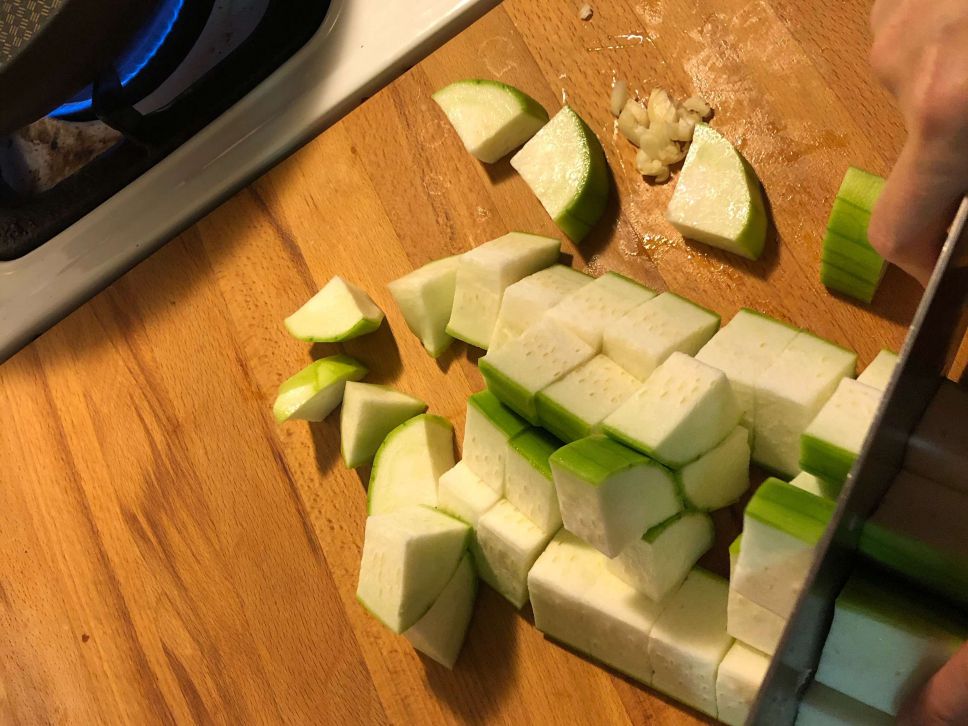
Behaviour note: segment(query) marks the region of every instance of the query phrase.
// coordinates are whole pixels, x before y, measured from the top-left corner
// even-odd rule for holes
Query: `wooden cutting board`
[[[337,416],[320,425],[274,425],[269,411],[278,383],[316,356],[333,353],[337,346],[306,346],[287,336],[280,321],[336,273],[364,286],[388,314],[378,333],[340,347],[370,365],[372,378],[422,396],[461,430],[466,395],[482,386],[473,353],[460,344],[435,363],[407,330],[386,289],[386,282],[436,257],[461,251],[513,229],[556,235],[557,230],[506,161],[486,168],[467,155],[429,96],[434,89],[463,76],[495,77],[523,88],[553,111],[565,99],[599,132],[612,166],[615,191],[605,219],[579,250],[565,244],[575,266],[594,272],[616,269],[658,289],[673,289],[729,317],[741,306],[752,306],[857,350],[864,365],[884,346],[898,348],[920,292],[913,282],[891,269],[872,307],[858,306],[827,294],[818,281],[821,234],[834,194],[849,163],[885,174],[904,137],[899,116],[869,74],[866,0],[638,0],[595,3],[591,21],[578,21],[578,0],[508,0],[269,174],[252,184],[0,368],[0,722],[66,722],[523,723],[694,723],[701,718],[544,640],[522,615],[484,587],[465,649],[453,673],[422,659],[368,616],[354,599],[363,528],[365,471],[352,473],[340,465]],[[615,135],[607,101],[613,76],[645,92],[659,84],[681,98],[697,91],[717,109],[713,123],[741,148],[764,182],[776,227],[763,258],[755,264],[681,240],[662,218],[674,184],[651,186],[633,171],[633,147]],[[719,514],[720,547],[706,562],[720,571],[739,518],[736,509]]]

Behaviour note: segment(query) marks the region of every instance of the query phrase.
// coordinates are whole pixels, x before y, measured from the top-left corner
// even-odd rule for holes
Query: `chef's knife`
[[[863,447],[843,489],[833,518],[817,548],[814,563],[794,612],[790,619],[747,723],[767,726],[794,724],[800,699],[813,678],[832,618],[834,603],[856,562],[858,541],[862,527],[902,467],[907,441],[937,389],[941,377],[948,371],[968,327],[968,196],[962,202],[913,321],[892,380],[888,386]]]

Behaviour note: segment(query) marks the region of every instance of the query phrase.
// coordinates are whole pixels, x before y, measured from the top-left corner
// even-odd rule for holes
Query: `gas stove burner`
[[[38,122],[0,146],[0,261],[17,259],[37,248],[137,178],[201,130],[269,76],[316,33],[328,11],[329,0],[200,0],[163,0],[108,71],[54,113],[59,118]],[[110,135],[99,132],[106,125],[125,137],[106,152],[94,155],[83,166],[48,188],[52,171],[68,169],[65,160],[83,158],[82,150],[63,148],[59,142],[67,138],[95,140],[102,152]],[[55,124],[97,120],[99,136],[66,132]],[[58,140],[45,157],[38,149],[38,138]],[[24,150],[35,159],[34,168],[23,168],[31,164]]]
[[[183,46],[194,42],[212,7],[212,2],[189,2],[187,12],[185,0],[162,0],[144,25],[114,64],[114,69],[120,80],[121,86],[126,89],[147,70],[150,76],[166,75],[165,70],[175,58],[187,51]],[[88,85],[73,97],[49,114],[56,118],[81,119],[80,115],[92,110],[92,86]],[[165,53],[159,53],[164,45],[173,40],[178,47]]]

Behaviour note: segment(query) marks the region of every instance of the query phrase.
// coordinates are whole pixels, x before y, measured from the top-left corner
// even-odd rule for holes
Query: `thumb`
[[[948,228],[963,194],[964,171],[950,158],[958,154],[945,153],[933,143],[924,144],[913,133],[908,139],[873,210],[868,232],[869,240],[881,255],[926,285],[935,265]]]
[[[919,726],[943,726],[968,723],[968,642],[928,681],[923,689],[905,704],[898,716],[898,724],[915,724]]]

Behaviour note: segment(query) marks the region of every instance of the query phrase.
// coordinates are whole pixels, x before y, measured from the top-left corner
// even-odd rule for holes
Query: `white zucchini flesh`
[[[721,443],[678,471],[676,475],[687,505],[698,510],[708,511],[722,508],[738,500],[750,486],[749,471],[750,456],[749,433],[743,426],[737,426]]]
[[[615,362],[603,355],[597,355],[538,393],[536,399],[537,412],[541,424],[563,441],[569,442],[585,437],[598,430],[602,421],[635,393],[642,383]]]
[[[314,361],[282,383],[273,406],[273,413],[277,422],[281,423],[291,419],[313,421],[322,421],[342,402],[346,382],[361,380],[368,371],[364,366],[354,359],[344,355],[336,355]]]
[[[528,600],[527,576],[531,568],[554,534],[540,529],[529,519],[506,500],[501,500],[479,519],[476,534],[475,558],[481,578],[520,610]]]
[[[639,380],[644,380],[675,351],[694,356],[718,329],[720,319],[718,315],[684,298],[669,292],[664,292],[629,311],[622,317],[605,328],[603,336],[603,353]]]
[[[844,378],[838,384],[836,389],[804,431],[801,438],[800,468],[830,481],[844,481],[861,449],[872,424],[882,397],[882,392],[854,379]]]
[[[535,398],[537,393],[564,376],[572,370],[594,357],[595,351],[576,335],[546,317],[532,326],[523,334],[499,349],[491,351],[479,360],[479,366],[489,389],[505,404],[532,424],[539,424]]]
[[[547,312],[547,317],[570,330],[583,340],[597,352],[601,349],[604,330],[635,307],[655,297],[656,293],[635,281],[614,272],[608,272],[564,298],[560,303]]]
[[[503,296],[490,347],[496,349],[522,334],[531,325],[535,323],[549,310],[570,294],[590,283],[594,278],[564,265],[557,264],[528,276],[508,287]]]
[[[554,264],[560,253],[560,242],[555,239],[525,233],[513,232],[483,244],[461,255],[457,271],[454,302],[447,328],[448,334],[480,348],[488,349],[504,293],[510,285],[539,270]]]
[[[387,386],[349,381],[345,386],[340,417],[340,442],[344,462],[348,468],[356,468],[372,458],[387,435],[395,428],[409,419],[424,412],[428,408],[426,403]]]
[[[733,637],[769,655],[774,654],[782,636],[787,620],[749,599],[732,587],[729,592],[727,604],[727,632]]]
[[[882,391],[887,388],[898,362],[898,355],[892,351],[884,349],[879,352],[872,361],[860,374],[857,379],[860,382]]]
[[[461,461],[441,476],[438,483],[438,509],[468,524],[476,529],[480,517],[494,506],[501,498],[497,492],[481,480],[467,465],[465,461]]]
[[[840,380],[846,377],[853,377],[856,360],[856,354],[806,332],[800,332],[756,381],[754,404],[755,417],[752,459],[767,468],[791,477],[800,471],[800,436],[833,393]]]
[[[674,353],[658,367],[635,394],[604,421],[603,428],[609,435],[670,467],[679,468],[695,460],[721,442],[739,424],[741,412],[727,377],[720,371],[682,353]]]
[[[730,586],[750,600],[783,618],[788,618],[792,612],[814,558],[815,549],[833,513],[835,503],[775,479],[768,479],[757,489],[745,510],[742,544]]]
[[[669,597],[652,630],[649,649],[653,671],[652,687],[712,717],[717,718],[716,677],[719,666],[733,642],[726,630],[726,610],[728,587],[726,580],[696,567],[689,575],[677,592]]]
[[[540,429],[530,429],[517,435],[509,441],[505,471],[505,495],[508,500],[543,531],[554,532],[562,526],[562,520],[549,458],[562,444]]]
[[[471,554],[465,552],[456,571],[426,614],[403,634],[417,650],[449,669],[453,668],[464,642],[472,614],[477,591],[477,577]]]
[[[571,107],[565,106],[511,158],[511,166],[520,174],[557,226],[577,244],[585,237],[604,212],[609,193],[608,165],[600,141],[580,116]]]
[[[764,679],[770,663],[769,656],[742,643],[734,642],[721,663],[717,674],[716,691],[718,719],[729,726],[743,726],[746,721]]]
[[[894,717],[905,699],[920,688],[963,644],[968,632],[963,615],[951,612],[938,602],[918,592],[901,587],[898,583],[855,574],[847,583],[836,601],[833,619],[815,676],[815,680]]]
[[[484,163],[494,163],[532,137],[548,120],[548,114],[536,101],[513,86],[489,79],[469,79],[452,83],[434,93],[432,98],[444,112],[468,152]]]
[[[285,326],[292,335],[301,340],[315,342],[331,342],[347,340],[377,330],[384,318],[384,314],[361,288],[336,276],[331,279],[321,290],[295,312],[285,319]]]
[[[576,536],[562,528],[550,542],[545,550],[538,558],[528,574],[528,587],[534,618],[535,627],[544,634],[585,653],[591,651],[591,639],[587,624],[587,612],[581,596],[591,587],[605,569],[606,557]]]
[[[422,414],[406,421],[388,434],[375,456],[367,493],[367,513],[371,515],[386,513],[416,505],[437,506],[437,482],[443,473],[454,466],[453,426],[444,418],[428,414]]]
[[[438,358],[449,346],[454,339],[445,332],[451,315],[454,301],[457,272],[460,256],[456,255],[433,261],[402,277],[388,283],[388,288],[398,305],[410,330],[420,339],[423,346],[432,357]]]
[[[739,311],[728,324],[722,327],[696,355],[697,360],[722,370],[729,378],[743,415],[743,425],[752,431],[754,419],[754,393],[756,381],[760,374],[769,368],[782,351],[791,343],[798,333],[796,328],[752,310],[743,308]]]
[[[749,164],[735,147],[721,134],[704,123],[697,123],[694,134],[673,195],[666,213],[667,219],[683,236],[754,260],[758,259],[764,247],[767,227],[767,216],[759,182]]]
[[[605,569],[582,596],[580,602],[587,612],[585,619],[589,644],[587,655],[647,685],[651,684],[653,675],[649,647],[652,629],[665,604],[651,599]]]
[[[829,482],[821,478],[807,472],[799,472],[797,476],[790,480],[790,484],[821,497],[836,499],[839,495],[842,484]]]
[[[465,523],[426,507],[413,507],[393,512],[368,517],[366,523],[357,597],[368,611],[395,633],[401,633],[411,627],[427,613],[454,573],[467,547],[470,529]]]
[[[660,524],[649,529],[642,538],[630,544],[608,563],[609,571],[653,601],[659,602],[680,586],[700,557],[712,546],[714,539],[713,523],[709,516],[700,512],[683,512]]]
[[[508,440],[527,429],[527,424],[515,414],[502,405],[490,391],[483,391],[471,396],[468,400],[463,442],[463,463],[500,496],[504,496],[505,478],[505,466]]]
[[[652,671],[648,645],[652,627],[662,608],[662,604],[648,599],[606,570],[607,559],[599,552],[563,528],[554,538],[536,562],[529,575],[529,588],[536,627],[547,635],[646,684],[651,682]]]
[[[561,448],[550,458],[562,519],[565,527],[588,542],[609,557],[615,557],[627,546],[643,536],[650,527],[664,521],[682,509],[672,474],[660,465],[635,451],[604,437],[591,437],[576,441]]]

